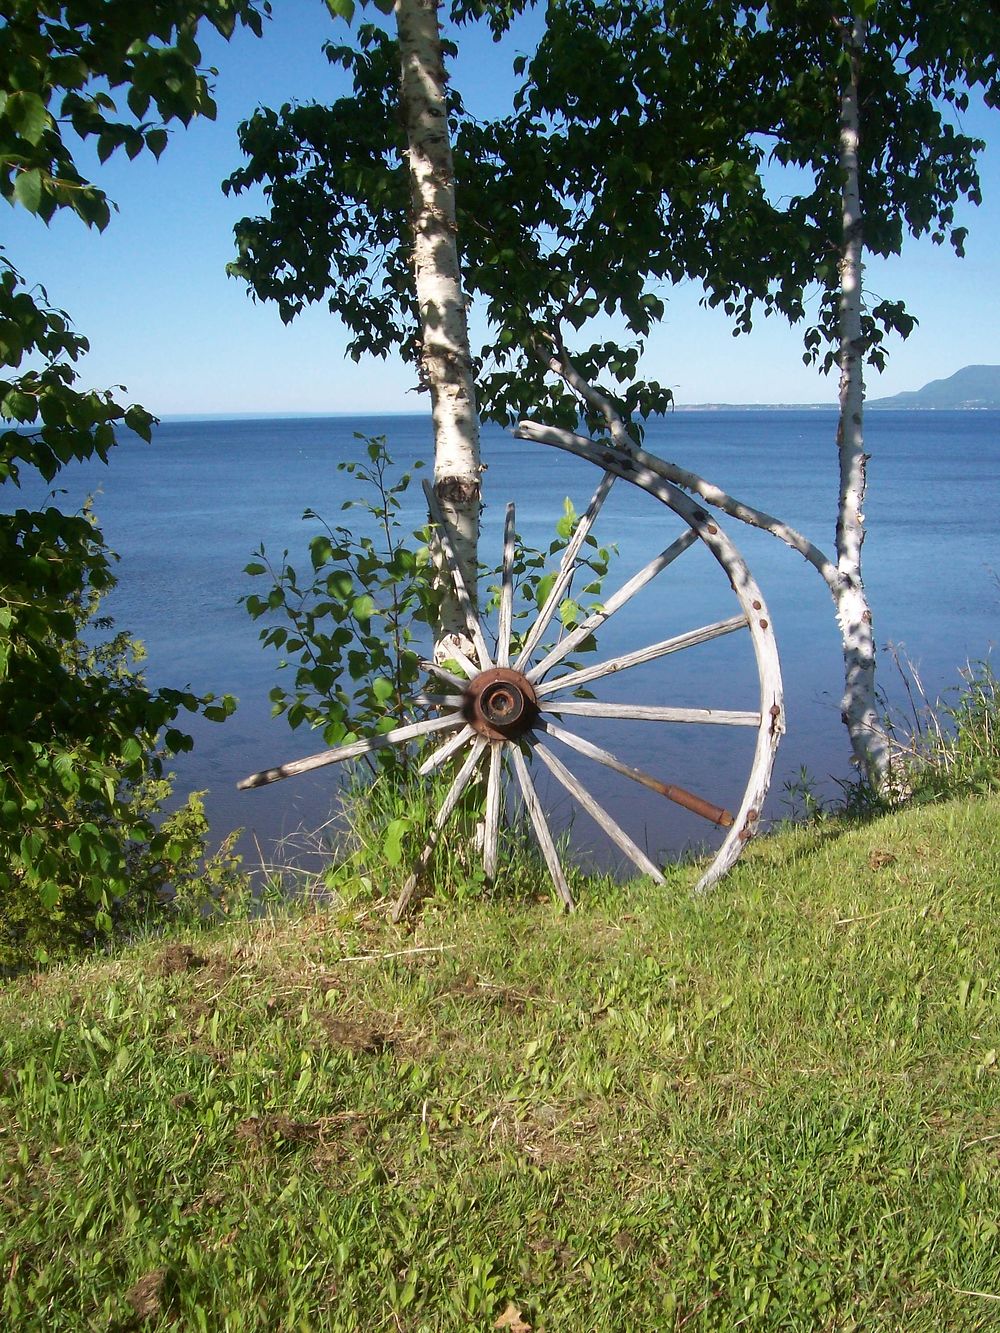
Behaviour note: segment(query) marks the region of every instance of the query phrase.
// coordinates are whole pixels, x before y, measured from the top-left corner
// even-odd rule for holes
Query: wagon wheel
[[[393,908],[394,920],[403,914],[464,791],[484,761],[487,773],[483,839],[483,864],[488,882],[496,878],[504,773],[516,782],[557,893],[568,910],[575,905],[524,753],[537,759],[641,872],[663,884],[661,871],[565,765],[551,745],[582,755],[679,805],[726,831],[722,843],[696,887],[703,891],[726,873],[754,832],[766,794],[783,723],[781,676],[774,636],[765,602],[742,557],[716,523],[688,496],[625,452],[570,435],[552,442],[600,466],[605,472],[565,551],[552,588],[519,649],[512,654],[515,529],[515,505],[507,505],[495,655],[464,583],[445,520],[431,486],[424,484],[430,511],[476,658],[449,649],[461,675],[428,661],[424,667],[451,691],[414,700],[438,709],[437,715],[248,777],[238,786],[248,788],[440,733],[451,733],[419,766],[425,776],[464,752],[464,758],[435,817],[432,832]],[[573,731],[574,718],[632,719],[643,723],[755,728],[755,747],[743,796],[735,812],[642,770]],[[586,540],[616,477],[623,477],[656,497],[684,521],[684,531],[554,646],[543,648],[542,640],[570,586]],[[738,614],[580,668],[569,668],[564,659],[699,540],[721,566],[738,604]],[[743,632],[749,633],[759,689],[759,707],[753,711],[613,703],[571,697],[580,687],[723,636]]]

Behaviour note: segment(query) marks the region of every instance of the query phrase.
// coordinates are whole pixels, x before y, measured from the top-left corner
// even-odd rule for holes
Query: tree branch
[[[631,436],[613,403],[598,389],[588,383],[576,368],[555,337],[545,335],[555,350],[545,363],[578,395],[601,412],[607,422],[616,450],[669,481],[699,496],[708,504],[749,525],[771,533],[800,554],[816,569],[836,599],[841,589],[842,577],[835,562],[798,531],[778,518],[735,498],[697,474],[642,450]],[[514,432],[515,437],[531,441],[556,443],[585,438],[568,431],[529,420],[523,420]]]

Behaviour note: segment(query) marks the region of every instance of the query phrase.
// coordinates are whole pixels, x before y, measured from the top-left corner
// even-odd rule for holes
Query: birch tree
[[[420,370],[431,397],[434,437],[434,489],[452,533],[455,554],[470,596],[475,599],[478,576],[477,550],[480,502],[479,425],[464,293],[462,289],[456,233],[455,177],[448,126],[446,83],[437,0],[396,0],[394,11],[398,37],[401,109],[406,133],[408,171],[412,203],[413,277],[420,332]],[[475,650],[467,635],[465,618],[453,592],[450,578],[442,569],[441,586],[445,592],[436,635],[436,651],[443,661],[454,644],[468,655]]]
[[[442,39],[437,0],[378,0],[377,8],[394,20],[394,33],[373,22],[359,25],[356,45],[329,43],[328,58],[352,72],[359,95],[331,106],[284,106],[279,113],[263,109],[240,128],[240,142],[251,163],[226,181],[225,190],[238,193],[253,183],[265,182],[272,212],[267,219],[244,219],[236,228],[240,255],[229,271],[247,280],[255,296],[277,300],[286,323],[308,302],[324,298],[352,333],[351,355],[399,350],[416,368],[420,387],[430,394],[433,426],[434,488],[453,533],[461,571],[473,600],[476,594],[480,488],[479,422],[457,236],[456,183],[448,118],[457,101],[450,97],[444,59],[454,48]],[[436,653],[446,658],[451,641],[470,653],[464,618],[447,578],[440,579],[442,602],[436,633]],[[354,6],[330,2],[332,13],[352,18]]]
[[[837,444],[839,482],[834,555],[774,517],[673,464],[669,476],[741,519],[774,532],[806,557],[828,585],[840,627],[845,659],[844,715],[856,757],[877,785],[888,757],[874,709],[874,631],[861,577],[865,454],[861,415],[864,365],[882,366],[890,334],[905,336],[916,322],[900,299],[866,299],[861,278],[863,253],[897,254],[907,234],[949,243],[962,254],[966,232],[954,212],[958,201],[980,202],[976,157],[983,145],[963,132],[960,118],[974,89],[992,106],[1000,99],[1000,17],[994,7],[962,0],[739,0],[552,0],[537,51],[517,61],[522,83],[510,115],[486,124],[467,115],[454,89],[446,92],[458,188],[456,221],[465,292],[479,301],[490,324],[489,340],[475,359],[480,412],[506,425],[529,413],[553,428],[575,430],[581,415],[604,430],[603,400],[633,428],[671,403],[670,390],[636,377],[644,337],[662,316],[672,283],[694,279],[743,333],[765,314],[804,324],[805,358],[842,373],[842,419]],[[408,259],[409,198],[394,91],[399,59],[395,37],[371,24],[359,27],[355,46],[330,46],[329,56],[352,73],[353,93],[332,105],[261,111],[240,130],[248,164],[231,178],[229,189],[264,184],[269,212],[238,224],[239,273],[288,320],[307,302],[325,300],[349,329],[351,355],[399,353],[417,364],[421,354],[420,317]],[[793,167],[795,184],[778,198],[767,188],[769,165]],[[623,336],[587,341],[595,317],[617,319]],[[482,6],[497,32],[516,6]],[[455,0],[452,22],[468,20],[474,6]],[[554,333],[564,355],[555,357],[545,335]]]
[[[889,777],[890,757],[887,741],[879,722],[875,685],[875,644],[872,613],[865,592],[862,575],[862,548],[865,534],[863,509],[867,482],[863,427],[864,395],[863,362],[865,346],[862,315],[863,227],[859,173],[860,99],[860,72],[867,30],[866,18],[858,13],[845,31],[846,77],[842,94],[839,153],[842,176],[843,220],[839,307],[840,415],[838,425],[839,491],[836,539],[838,577],[834,593],[845,658],[845,689],[841,708],[856,759],[875,785],[882,786]]]
[[[628,227],[646,229],[643,241],[621,256],[622,271],[648,285],[676,278],[678,268],[704,281],[707,304],[722,305],[742,332],[761,311],[803,320],[810,285],[821,291],[820,318],[806,333],[806,359],[840,367],[837,516],[833,557],[773,516],[736,499],[706,480],[669,464],[661,471],[736,517],[772,532],[804,554],[830,587],[842,640],[846,675],[842,711],[856,761],[876,788],[887,781],[890,751],[879,724],[875,686],[875,637],[862,575],[866,473],[863,415],[865,362],[882,366],[888,332],[906,335],[915,322],[900,301],[866,302],[862,278],[865,243],[882,255],[898,252],[905,232],[950,241],[961,255],[966,231],[954,221],[957,199],[980,199],[974,158],[982,145],[962,134],[957,118],[978,86],[991,106],[997,104],[999,19],[979,6],[870,0],[853,8],[816,0],[662,7],[571,2],[557,15],[529,66],[522,100],[550,161],[550,179],[585,179],[583,156],[606,172],[591,201],[582,189],[569,193],[574,232],[556,235],[568,245],[616,226],[618,161],[626,154],[645,172],[647,189],[628,197]],[[713,122],[724,116],[731,147],[716,139],[713,158],[693,142],[695,169],[731,182],[714,195],[657,158],[665,126]],[[612,361],[583,375],[562,345],[543,361],[609,421],[620,408],[594,386],[595,373],[621,373]],[[584,89],[575,53],[583,44],[589,68],[629,57],[636,86],[620,96]],[[778,206],[761,186],[767,159],[806,170],[812,187]],[[703,238],[692,238],[686,224],[692,197],[704,221]],[[647,242],[657,216],[672,242],[661,248]],[[643,386],[632,383],[620,397],[627,396],[641,408]],[[538,421],[523,423],[522,435],[540,437]],[[646,327],[629,318],[634,333]],[[726,107],[712,96],[722,89]]]

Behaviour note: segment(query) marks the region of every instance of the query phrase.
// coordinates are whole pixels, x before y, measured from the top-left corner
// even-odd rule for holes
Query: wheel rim
[[[444,737],[417,768],[425,777],[454,759],[463,759],[436,814],[431,833],[392,909],[396,920],[407,910],[445,829],[485,757],[488,761],[483,826],[483,863],[488,882],[496,878],[505,769],[516,785],[560,901],[570,911],[575,904],[525,754],[526,749],[642,873],[663,884],[660,870],[550,746],[580,754],[727,830],[724,838],[695,888],[704,892],[729,870],[758,825],[784,723],[780,667],[771,619],[762,594],[740,553],[712,517],[687,495],[655,471],[655,456],[614,449],[573,435],[551,442],[600,467],[602,477],[568,544],[550,592],[512,660],[513,572],[516,548],[515,505],[507,505],[495,654],[463,581],[448,528],[431,486],[424,484],[432,520],[477,659],[448,649],[459,670],[428,662],[425,669],[454,692],[415,699],[438,710],[438,715],[251,776],[238,785],[247,789],[328,764],[343,762],[387,746],[425,741],[437,732]],[[755,745],[746,786],[736,812],[645,772],[575,732],[574,718],[627,718],[648,722],[755,728]],[[617,477],[649,493],[682,519],[687,529],[613,593],[603,606],[550,648],[542,648],[544,636],[572,580],[582,548]],[[741,613],[626,653],[547,678],[583,642],[698,541],[710,551],[730,582]],[[745,628],[750,632],[759,688],[757,710],[722,710],[605,703],[561,697],[565,692]]]

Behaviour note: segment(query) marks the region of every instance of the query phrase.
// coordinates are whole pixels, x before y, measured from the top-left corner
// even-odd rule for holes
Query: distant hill
[[[1000,409],[1000,365],[970,365],[959,370],[949,377],[932,381],[916,391],[903,392],[892,396],[868,401],[867,407],[871,409],[916,409],[929,410]]]

